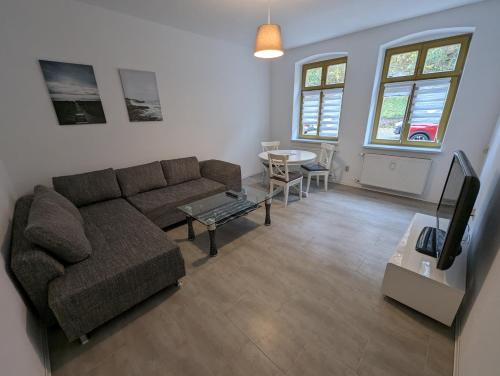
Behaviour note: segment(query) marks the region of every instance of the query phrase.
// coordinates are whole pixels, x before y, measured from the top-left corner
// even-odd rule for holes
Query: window
[[[330,140],[338,140],[338,136],[342,101],[347,60],[347,56],[346,57],[306,64],[302,68],[301,105],[301,111],[299,133],[299,138],[307,139]]]
[[[371,144],[380,144],[437,148],[441,146],[463,68],[471,36],[469,34],[409,45],[390,49],[386,51],[373,127],[371,137]]]

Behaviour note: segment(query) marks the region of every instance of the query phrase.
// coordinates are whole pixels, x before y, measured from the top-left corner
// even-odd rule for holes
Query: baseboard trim
[[[423,198],[422,195],[415,195],[403,192],[395,191],[387,189],[370,186],[361,184],[361,183],[356,182],[356,184],[350,184],[340,183],[346,185],[351,186],[362,189],[390,195],[400,197],[407,198],[430,204],[437,204],[437,202],[434,202]]]
[[[456,317],[455,322],[455,334],[454,332],[455,339],[454,344],[455,342],[454,351],[454,359],[453,372],[453,376],[460,376],[459,364],[461,346],[460,345],[460,339],[461,327],[462,323],[460,314],[459,313]]]
[[[49,345],[47,327],[42,323],[40,323],[40,337],[41,341],[40,341],[42,349],[42,353],[45,371],[45,376],[51,376],[51,369],[50,358]]]

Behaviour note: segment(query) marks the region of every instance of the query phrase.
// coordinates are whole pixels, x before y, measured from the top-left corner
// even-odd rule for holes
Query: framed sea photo
[[[130,122],[159,121],[163,120],[155,72],[125,69],[119,69],[120,76]]]
[[[93,67],[90,65],[76,64],[43,60],[39,60],[43,75],[60,125],[89,124],[93,124],[106,123],[106,120],[95,77]]]

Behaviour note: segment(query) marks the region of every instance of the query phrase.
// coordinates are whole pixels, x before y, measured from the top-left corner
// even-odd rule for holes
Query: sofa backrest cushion
[[[83,224],[84,221],[77,207],[70,201],[68,199],[52,189],[42,185],[37,185],[34,189],[35,196],[46,196],[50,200],[54,202],[66,210],[72,215],[81,223]]]
[[[117,181],[115,171],[111,168],[108,169],[73,175],[57,177],[52,178],[54,189],[72,202],[78,207],[98,202],[121,197],[121,191]]]
[[[57,258],[68,263],[75,263],[85,259],[91,254],[91,245],[85,234],[84,226],[75,216],[66,209],[58,204],[51,196],[42,192],[35,195],[31,206],[27,225],[23,233],[27,239],[45,249]]]
[[[167,184],[160,162],[156,161],[151,163],[125,168],[116,170],[116,173],[121,190],[125,197],[129,197],[139,193],[159,188],[165,187]]]
[[[168,184],[168,185],[172,185],[179,184],[184,182],[201,178],[200,168],[199,163],[196,157],[186,157],[177,159],[160,161]]]

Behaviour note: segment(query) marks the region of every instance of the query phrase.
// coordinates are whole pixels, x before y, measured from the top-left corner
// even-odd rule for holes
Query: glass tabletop
[[[206,225],[217,224],[221,224],[252,211],[258,208],[260,204],[273,197],[276,191],[271,193],[251,187],[243,186],[241,192],[230,191],[219,193],[203,199],[195,201],[185,205],[177,207],[180,211]]]

